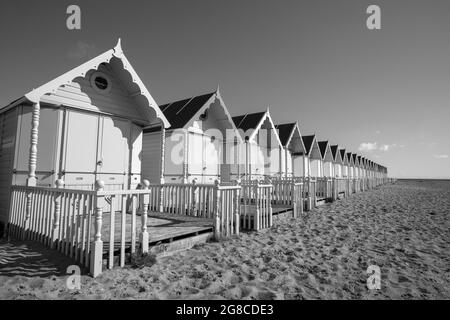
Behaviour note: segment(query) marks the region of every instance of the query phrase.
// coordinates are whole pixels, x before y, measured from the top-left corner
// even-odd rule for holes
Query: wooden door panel
[[[65,166],[64,170],[68,172],[80,172],[93,174],[96,170],[97,154],[98,121],[98,116],[72,111],[68,111],[67,116],[67,132],[65,160]]]
[[[102,166],[99,166],[98,173],[122,174],[128,172],[127,163],[128,163],[129,153],[128,143],[131,129],[129,122],[112,118],[104,117],[103,120],[103,127],[101,139],[101,155],[100,159],[102,162]]]
[[[212,142],[210,137],[204,135],[203,140],[203,149],[204,153],[203,158],[203,174],[207,176],[219,176],[220,150],[220,142],[216,141]]]
[[[203,142],[202,135],[191,133],[189,133],[189,141],[188,158],[189,174],[195,176],[201,176],[203,173]]]

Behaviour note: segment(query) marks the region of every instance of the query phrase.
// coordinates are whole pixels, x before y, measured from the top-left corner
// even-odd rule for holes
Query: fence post
[[[219,196],[220,198],[219,182],[217,179],[214,184],[214,190],[213,188],[214,198],[213,197],[214,205],[214,236],[217,241],[220,240],[221,234],[221,224],[220,209]]]
[[[313,207],[316,208],[317,204],[317,190],[318,180],[317,180],[313,182]]]
[[[31,212],[32,208],[32,192],[29,190],[27,190],[26,199],[26,213],[22,235],[22,240],[27,240],[28,235],[30,231]]]
[[[312,183],[310,178],[308,178],[307,181],[308,188],[307,193],[308,191],[308,196],[306,200],[306,210],[309,211],[311,210],[312,206],[312,200],[311,195]]]
[[[54,219],[53,223],[52,236],[51,249],[55,249],[57,246],[57,242],[61,239],[58,239],[59,229],[59,222],[61,203],[61,193],[57,192],[55,196],[54,201],[54,215],[53,219]],[[55,182],[57,190],[62,188],[64,184],[63,180],[59,179]]]
[[[293,180],[291,183],[291,202],[293,210],[293,218],[297,218],[297,213],[298,207],[297,209],[296,188],[295,183]]]
[[[259,180],[256,180],[254,191],[255,199],[256,212],[254,218],[253,225],[254,223],[254,229],[258,231],[260,228],[260,203],[259,184]]]
[[[240,234],[240,189],[236,189],[234,192],[234,200],[233,198],[234,209],[233,207],[234,212],[235,230],[235,234],[238,235]],[[235,181],[235,185],[240,188],[240,179],[238,179]]]
[[[268,227],[271,228],[273,224],[273,216],[272,199],[272,194],[274,186],[272,185],[269,190],[268,195],[268,203],[269,225]]]
[[[104,182],[98,179],[95,183],[96,194],[95,195],[95,219],[94,223],[95,229],[95,235],[94,240],[91,247],[90,272],[93,277],[96,277],[102,273],[103,257],[103,243],[101,239],[102,217],[103,212],[103,208],[105,204],[104,196],[99,196],[97,192],[102,192],[104,188]]]
[[[197,181],[195,178],[192,182],[192,201],[190,211],[191,209],[191,215],[196,217],[197,215],[196,209],[197,207],[197,191],[198,187],[197,185]]]
[[[304,211],[303,205],[304,201],[303,203],[304,186],[304,182],[300,183],[299,197],[299,201],[298,206],[300,206],[299,211],[300,209],[300,216],[302,216]]]
[[[150,182],[147,180],[142,181],[143,189],[147,192],[141,196],[143,196],[142,210],[141,215],[141,234],[140,236],[141,250],[143,254],[148,253],[149,249],[149,235],[147,229],[148,209],[150,197],[149,192],[148,194],[149,190]]]
[[[164,211],[164,185],[165,183],[164,178],[161,178],[160,182],[159,199],[159,203],[158,208],[160,213],[163,213]]]

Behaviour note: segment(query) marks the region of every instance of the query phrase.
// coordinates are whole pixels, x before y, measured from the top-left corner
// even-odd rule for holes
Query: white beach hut
[[[0,221],[5,221],[8,210],[11,185],[20,185],[54,187],[56,179],[63,179],[66,188],[93,189],[95,181],[99,179],[104,181],[106,190],[127,189],[131,188],[141,181],[141,161],[142,135],[143,127],[155,124],[167,128],[169,123],[124,54],[119,40],[118,44],[112,49],[75,68],[59,77],[35,89],[0,110]]]
[[[280,140],[283,146],[283,150],[281,154],[282,166],[282,177],[293,177],[294,173],[298,173],[297,177],[302,177],[301,173],[303,169],[303,164],[301,158],[305,151],[305,147],[302,138],[298,123],[294,123],[284,124],[280,124],[276,126]],[[301,161],[297,161],[298,158]]]
[[[343,176],[343,169],[344,161],[338,145],[334,145],[330,147],[332,154],[333,157],[334,177],[338,178],[342,178]],[[344,153],[345,155],[345,151],[344,149]]]
[[[322,160],[322,156],[320,152],[318,143],[315,135],[308,135],[306,136],[302,136],[303,143],[305,147],[305,153],[301,155],[300,159],[302,160],[303,166],[303,171],[299,174],[305,178],[314,177],[322,177],[318,175],[319,166]]]
[[[233,121],[243,138],[244,142],[241,149],[240,161],[241,165],[238,172],[236,167],[232,174],[234,176],[238,176],[250,180],[262,180],[268,177],[279,177],[281,172],[281,155],[283,146],[280,140],[275,126],[270,115],[269,108],[264,112],[243,115],[233,117]]]
[[[151,181],[160,182],[161,178],[167,183],[191,183],[194,179],[200,184],[212,184],[217,180],[224,182],[230,181],[232,168],[236,168],[238,163],[238,146],[242,143],[242,139],[231,117],[218,89],[214,92],[186,99],[159,106],[163,113],[172,126],[165,134],[164,149],[164,155],[161,154],[161,128],[157,126],[147,127],[144,131],[142,159],[142,177]],[[164,157],[164,162],[160,161],[155,163],[154,159]]]
[[[334,177],[334,160],[332,152],[330,145],[328,141],[319,141],[318,144],[319,144],[319,148],[322,158],[321,166],[322,166],[321,172],[323,177],[327,177],[330,178]]]

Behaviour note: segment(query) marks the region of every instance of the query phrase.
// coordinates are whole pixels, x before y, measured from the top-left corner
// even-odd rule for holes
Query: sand
[[[81,282],[81,290],[72,291],[66,288],[66,267],[71,264],[70,260],[37,244],[0,242],[0,299],[450,299],[450,181],[402,181],[325,205],[296,220],[289,219],[266,231],[246,234],[222,242],[199,245],[190,250],[157,260],[156,264],[139,269],[127,268],[108,271],[95,279],[83,274]],[[381,290],[371,290],[367,288],[367,269],[368,265],[378,265],[381,271]]]

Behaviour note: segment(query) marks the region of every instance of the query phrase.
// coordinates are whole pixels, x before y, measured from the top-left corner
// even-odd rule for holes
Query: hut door
[[[97,178],[105,182],[105,190],[118,190],[127,189],[127,182],[128,170],[127,166],[128,162],[129,154],[128,142],[130,134],[130,124],[129,122],[108,117],[101,117],[100,124],[98,157],[96,165],[97,165]]]
[[[66,116],[66,131],[64,159],[63,172],[63,178],[67,188],[83,189],[92,190],[96,177],[96,168],[98,144],[99,118],[91,114],[72,111],[67,111]]]
[[[208,136],[203,136],[203,183],[210,184],[214,183],[217,178],[218,180],[219,174],[219,162],[220,164],[219,157],[219,147],[222,142]]]
[[[197,183],[203,183],[203,144],[202,135],[200,134],[190,132],[188,136],[189,136],[188,164],[188,181],[192,183],[192,180],[197,179]]]

